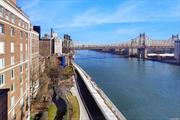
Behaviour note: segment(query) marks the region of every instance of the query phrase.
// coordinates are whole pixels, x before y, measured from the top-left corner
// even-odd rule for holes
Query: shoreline
[[[155,61],[156,62],[165,63],[173,65],[180,66],[180,61],[179,63],[175,61],[162,60],[150,58],[146,58],[143,60]],[[136,57],[131,57],[124,55],[116,53],[115,53],[108,51],[96,51],[98,52],[107,53],[115,55],[117,55],[121,56],[125,58],[136,58],[139,59]]]

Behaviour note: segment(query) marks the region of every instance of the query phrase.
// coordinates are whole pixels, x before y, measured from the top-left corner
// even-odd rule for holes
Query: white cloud
[[[154,6],[152,5],[148,5],[145,0],[129,0],[131,1],[127,1],[122,4],[121,4],[113,11],[105,9],[97,8],[92,8],[76,16],[70,21],[64,24],[55,27],[58,28],[69,28],[84,27],[94,25],[109,23],[125,23],[142,22],[155,21],[160,20],[158,21],[167,20],[174,18],[174,20],[178,20],[176,19],[180,18],[180,12],[176,12],[180,9],[176,4],[173,8],[169,8],[169,7],[163,10],[160,8],[153,9]],[[165,10],[166,12],[166,13],[164,12]]]
[[[26,2],[28,3],[22,7],[23,10],[27,10],[37,5],[40,1],[41,0],[31,0],[30,2]]]

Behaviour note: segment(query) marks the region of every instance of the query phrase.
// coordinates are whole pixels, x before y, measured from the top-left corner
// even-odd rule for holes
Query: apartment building
[[[62,44],[63,46],[63,51],[62,49],[63,53],[69,53],[71,48],[73,45],[73,43],[70,35],[66,34],[64,34],[64,39]]]
[[[31,97],[35,97],[38,91],[39,87],[39,33],[38,33],[31,28],[30,35],[30,93]]]
[[[50,56],[54,54],[59,56],[62,55],[62,42],[63,42],[62,38],[59,37],[57,33],[53,32],[51,32],[51,35],[45,34],[44,37],[42,37],[39,44],[40,48],[40,55],[46,57]]]
[[[54,54],[58,55],[59,56],[63,55],[62,54],[62,40],[63,42],[62,38],[58,37],[57,33],[53,33],[53,38],[54,42],[53,40],[54,46]]]
[[[51,49],[50,45],[51,45],[50,41],[51,37],[49,35],[45,34],[44,37],[43,36],[39,42],[39,49],[40,51],[39,52],[41,56],[45,57],[45,58],[50,56],[51,52],[50,54],[51,50],[49,49]]]
[[[4,89],[9,88],[7,103],[8,113],[8,120],[22,120],[29,119],[29,99],[28,95],[29,77],[29,44],[29,37],[30,21],[23,11],[16,6],[16,0],[0,0],[0,89]]]

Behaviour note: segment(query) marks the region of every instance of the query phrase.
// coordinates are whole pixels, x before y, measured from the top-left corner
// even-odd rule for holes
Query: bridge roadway
[[[132,47],[127,45],[125,46],[87,46],[83,47],[83,46],[78,47],[74,47],[71,49],[82,50],[95,50],[110,49],[133,49],[142,48],[142,46],[134,46]],[[166,49],[172,49],[175,47],[173,46],[145,46],[146,49],[159,49],[157,48]]]
[[[77,73],[77,78],[76,80],[78,89],[83,102],[84,103],[90,119],[93,120],[126,120],[126,119],[122,114],[116,107],[103,92],[102,90],[98,88],[96,84],[92,81],[89,75],[80,67],[77,64],[73,63],[74,68],[75,66],[76,75]]]

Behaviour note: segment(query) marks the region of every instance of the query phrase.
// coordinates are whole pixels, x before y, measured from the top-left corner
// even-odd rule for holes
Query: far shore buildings
[[[174,53],[175,59],[179,61],[180,63],[180,40],[178,35],[172,37],[176,37],[176,40],[174,44]]]
[[[4,89],[9,89],[8,93],[7,94],[7,110],[8,120],[22,120],[29,119],[29,110],[30,112],[29,105],[29,72],[29,45],[30,39],[29,35],[30,27],[30,21],[28,17],[20,8],[16,6],[16,0],[0,0],[0,87],[1,91]],[[6,120],[6,118],[3,118],[3,120]],[[5,100],[3,103],[5,104]],[[0,108],[1,110],[1,105]]]

